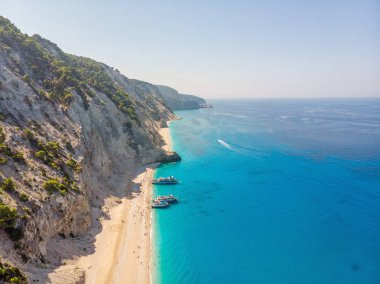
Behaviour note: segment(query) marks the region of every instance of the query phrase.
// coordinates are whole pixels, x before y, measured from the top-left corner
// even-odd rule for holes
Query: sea
[[[177,186],[154,186],[153,196],[174,194],[180,201],[166,209],[155,209],[153,214],[154,259],[153,278],[155,283],[170,284],[204,283],[311,284],[380,284],[380,99],[274,99],[258,100],[216,100],[211,102],[215,108],[175,112],[180,119],[170,124],[173,147],[182,157],[182,162],[163,165],[156,171],[155,176],[174,176],[181,181]]]

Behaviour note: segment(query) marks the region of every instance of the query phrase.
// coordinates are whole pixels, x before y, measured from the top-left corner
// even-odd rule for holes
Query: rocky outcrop
[[[121,193],[125,188],[125,178],[141,166],[150,163],[180,161],[178,153],[162,151],[163,142],[158,130],[175,116],[166,103],[175,108],[156,86],[143,82],[129,79],[113,68],[89,59],[66,54],[54,44],[38,36],[29,37],[23,34],[6,19],[0,17],[0,187],[0,255],[5,256],[15,263],[37,265],[46,260],[46,243],[57,235],[64,237],[72,236],[85,231],[91,226],[91,208],[101,206],[100,193]],[[180,106],[186,106],[188,102],[183,100]]]
[[[170,163],[177,162],[181,161],[181,158],[179,154],[175,152],[166,152],[164,156],[161,158],[161,162],[164,163]]]

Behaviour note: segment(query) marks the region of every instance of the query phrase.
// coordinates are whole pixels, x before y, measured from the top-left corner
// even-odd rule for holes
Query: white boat
[[[171,176],[169,177],[161,177],[157,179],[152,180],[152,183],[155,184],[161,184],[165,185],[172,184],[176,184],[179,182],[173,177],[175,176]]]
[[[154,200],[157,201],[162,202],[162,201],[170,203],[174,203],[178,201],[177,198],[176,198],[171,194],[169,195],[163,196],[159,196]]]
[[[152,205],[152,208],[165,208],[169,206],[171,205],[168,202],[164,201],[154,201]]]

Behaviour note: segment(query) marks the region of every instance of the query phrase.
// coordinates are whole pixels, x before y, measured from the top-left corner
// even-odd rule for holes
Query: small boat
[[[161,177],[157,179],[152,180],[152,184],[160,184],[167,185],[172,184],[176,184],[179,182],[173,177],[175,176],[172,176],[168,177]]]
[[[154,201],[152,205],[152,208],[165,208],[170,206],[170,204],[168,202],[164,201]]]
[[[170,195],[164,196],[158,196],[154,201],[162,202],[163,201],[169,203],[174,203],[178,201],[177,198],[175,198],[171,193]]]
[[[213,106],[209,104],[199,104],[199,107],[202,108],[213,108]]]

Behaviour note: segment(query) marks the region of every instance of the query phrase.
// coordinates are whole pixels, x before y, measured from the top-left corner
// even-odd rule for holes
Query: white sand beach
[[[130,184],[128,190],[133,194],[128,198],[108,197],[105,201],[101,214],[95,214],[95,218],[100,222],[99,226],[91,228],[88,235],[94,237],[94,253],[67,260],[64,265],[57,269],[48,276],[50,281],[54,283],[89,283],[93,284],[110,283],[151,283],[151,275],[151,213],[152,186],[151,182],[155,170],[159,163],[157,163],[138,169],[133,177],[127,177],[126,184]],[[167,151],[171,150],[170,128],[162,128],[160,132],[165,142],[163,148]],[[73,246],[61,242],[53,244],[56,250],[74,250]],[[77,249],[86,247],[86,241],[78,241]]]
[[[129,199],[125,198],[121,199],[121,203],[113,206],[109,211],[109,220],[102,220],[103,231],[97,235],[95,244],[96,250],[94,254],[82,258],[78,260],[78,266],[86,271],[86,283],[150,283],[151,249],[151,238],[150,234],[151,226],[151,209],[150,205],[151,201],[152,189],[151,181],[153,178],[154,171],[159,164],[153,164],[146,167],[139,169],[133,181],[131,190],[134,197]],[[160,132],[166,144],[163,148],[167,151],[171,151],[170,128],[162,128]]]

